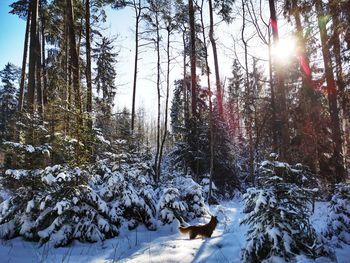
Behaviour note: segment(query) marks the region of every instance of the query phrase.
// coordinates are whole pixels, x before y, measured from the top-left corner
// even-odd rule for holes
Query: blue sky
[[[7,62],[11,62],[17,66],[21,66],[21,62],[23,54],[24,38],[26,22],[22,19],[18,18],[19,17],[8,13],[10,10],[9,4],[13,2],[12,0],[1,0],[0,3],[0,69],[2,69]]]
[[[125,106],[130,107],[131,103],[133,70],[134,42],[134,12],[129,8],[118,10],[112,10],[106,7],[107,21],[103,26],[105,36],[112,37],[118,36],[115,46],[115,50],[119,52],[118,61],[116,65],[117,76],[116,83],[118,87],[115,105],[120,109]],[[0,68],[1,70],[8,61],[20,67],[22,62],[25,28],[26,21],[8,13],[10,10],[9,5],[15,0],[0,0]],[[155,116],[156,110],[156,98],[155,75],[156,69],[154,48],[142,48],[140,55],[139,68],[138,85],[136,101],[137,107],[142,106],[147,109],[151,116]],[[233,38],[238,38],[240,35],[239,31],[241,22],[239,14],[234,14],[238,19],[230,25],[226,25],[222,23],[216,32],[218,39],[218,47],[221,78],[225,84],[226,77],[230,77],[232,61],[234,57],[233,46]],[[173,57],[177,57],[172,67],[171,78],[171,85],[175,79],[181,77],[182,72],[181,68],[182,58],[180,54],[176,54],[176,49]],[[267,47],[257,41],[253,41],[250,46],[252,53],[267,59]],[[236,48],[239,57],[242,51],[238,40]],[[179,36],[173,36],[172,41],[177,41]],[[163,90],[162,97],[165,97],[164,91],[165,87],[163,82]],[[209,60],[212,66],[212,57],[210,54]],[[165,62],[163,57],[162,61]]]

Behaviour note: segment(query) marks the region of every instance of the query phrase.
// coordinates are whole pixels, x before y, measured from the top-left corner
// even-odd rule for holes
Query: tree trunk
[[[160,91],[161,93],[160,86],[160,66],[161,68],[160,61],[160,35],[159,28],[158,11],[156,11],[156,34],[157,38],[156,41],[157,61],[157,84],[156,82],[157,88],[157,133],[156,138],[157,142],[156,146],[155,165],[155,170],[156,182],[158,182],[160,178],[160,173],[162,172],[158,169],[160,166],[160,162],[161,162],[159,154],[160,150],[160,132],[161,134],[160,127],[160,119],[161,111],[160,113],[161,107],[161,96]]]
[[[340,12],[339,3],[338,1],[332,0],[330,3],[330,11],[332,16],[333,24],[333,44],[334,50],[333,48],[335,58],[336,66],[336,71],[337,83],[339,91],[339,96],[343,115],[344,137],[344,144],[345,142],[344,149],[344,156],[348,156],[348,152],[350,140],[350,133],[349,120],[350,116],[349,107],[349,102],[345,90],[345,82],[343,76],[342,58],[341,51],[341,46],[339,38],[340,36],[340,22],[338,16]],[[346,162],[344,159],[344,163],[346,166]]]
[[[47,76],[46,61],[46,57],[45,32],[45,21],[43,17],[41,20],[41,48],[42,66],[42,71],[43,89],[43,101],[44,109],[47,104],[48,100],[47,95],[47,87],[48,83]]]
[[[190,32],[190,37],[191,51],[190,55],[191,75],[191,96],[192,94],[191,100],[192,104],[191,107],[192,111],[192,115],[195,120],[197,119],[197,82],[196,77],[197,79],[196,72],[196,54],[195,33],[196,35],[195,28],[195,16],[194,11],[193,0],[189,0],[189,12]]]
[[[158,166],[158,170],[161,171],[161,166],[163,151],[167,135],[168,117],[168,112],[170,84],[170,32],[170,25],[168,25],[167,30],[167,45],[166,49],[167,57],[167,64],[166,83],[166,98],[164,118],[164,132],[160,148],[159,161]]]
[[[288,119],[288,115],[286,101],[286,95],[284,83],[284,79],[283,66],[274,63],[275,68],[276,86],[277,90],[276,90],[276,97],[277,101],[276,106],[276,117],[278,124],[278,129],[277,133],[279,138],[279,142],[280,148],[279,150],[281,159],[284,160],[288,159],[287,153],[289,146],[289,136]],[[270,24],[272,29],[274,44],[277,45],[279,41],[278,28],[276,12],[274,0],[269,0],[270,18]]]
[[[131,124],[131,129],[132,133],[134,131],[135,119],[135,107],[136,99],[137,79],[138,66],[139,40],[139,26],[141,15],[141,0],[139,0],[137,5],[135,1],[134,0],[133,5],[135,13],[135,45],[134,66],[133,87],[132,103]]]
[[[209,38],[212,45],[214,63],[216,82],[216,90],[217,96],[218,112],[221,119],[223,116],[223,97],[221,84],[220,77],[218,59],[216,42],[214,38],[214,28],[212,0],[208,0],[209,6],[210,23]]]
[[[32,114],[34,113],[35,101],[36,76],[36,63],[38,54],[37,53],[37,41],[36,37],[37,33],[37,27],[38,13],[39,5],[38,0],[33,0],[30,4],[30,14],[31,18],[30,27],[30,40],[29,61],[29,65],[28,88],[28,93],[27,97],[28,103],[28,112]]]
[[[23,110],[24,94],[24,89],[26,73],[26,67],[27,59],[28,47],[29,37],[30,21],[31,17],[30,8],[28,9],[26,27],[25,36],[24,47],[22,64],[21,75],[20,87],[19,96],[18,110],[21,112]]]
[[[91,66],[91,45],[90,24],[90,0],[85,0],[85,14],[86,34],[86,72],[87,90],[87,94],[86,109],[88,114],[88,127],[90,130],[91,133],[92,131],[92,115],[91,117],[92,111],[92,87]]]
[[[77,121],[78,125],[82,125],[82,120],[81,116],[82,112],[81,100],[80,87],[80,80],[79,61],[79,57],[77,52],[76,37],[74,22],[74,16],[73,5],[72,0],[67,0],[68,21],[69,31],[69,40],[70,46],[69,50],[70,56],[70,64],[72,67],[72,81],[74,92],[74,97],[75,105],[77,112]]]
[[[242,15],[243,23],[241,33],[241,37],[244,47],[244,56],[245,66],[246,78],[245,85],[247,93],[249,103],[253,103],[252,96],[252,88],[250,85],[249,71],[248,64],[248,49],[247,42],[245,39],[244,35],[246,26],[245,9],[245,5],[244,0],[242,0],[242,11],[243,11]],[[247,130],[249,146],[249,176],[252,181],[253,185],[255,185],[254,170],[254,155],[253,142],[252,129],[253,131],[252,124],[252,114],[249,109],[248,114],[248,119]]]
[[[208,60],[208,51],[206,45],[204,47],[205,55],[205,59],[206,73],[208,90],[209,112],[209,122],[210,136],[209,140],[210,144],[210,160],[209,181],[209,185],[208,198],[207,200],[208,204],[212,204],[212,186],[214,170],[214,130],[213,132],[214,127],[212,113],[211,85],[210,80],[210,72]],[[202,0],[201,5],[200,13],[201,17],[201,22],[203,39],[204,43],[206,41],[206,37],[204,23],[203,12],[203,8],[204,0]]]
[[[37,45],[36,43],[37,50],[36,48],[37,54],[36,65],[36,84],[37,98],[37,102],[38,112],[41,118],[45,117],[44,116],[43,94],[42,85],[42,72],[41,53],[40,30],[38,30],[36,36]]]
[[[327,33],[326,24],[324,20],[324,13],[322,4],[322,0],[316,0],[316,8],[318,20],[318,26],[320,31],[320,35],[322,47],[322,51],[324,63],[327,88],[328,101],[331,120],[332,138],[334,145],[333,157],[335,162],[335,183],[343,182],[345,178],[342,155],[342,143],[340,126],[339,111],[337,103],[337,90],[332,68],[332,63],[330,51],[329,39]]]

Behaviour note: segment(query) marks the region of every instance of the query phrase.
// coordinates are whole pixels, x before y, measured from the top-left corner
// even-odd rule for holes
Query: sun
[[[281,63],[288,63],[296,54],[296,45],[295,40],[293,37],[281,38],[277,44],[272,46],[271,50],[271,54],[274,59]]]

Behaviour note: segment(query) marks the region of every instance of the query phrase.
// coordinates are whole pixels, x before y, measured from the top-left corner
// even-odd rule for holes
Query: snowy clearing
[[[149,231],[144,227],[139,227],[135,230],[122,232],[119,236],[101,243],[89,244],[85,244],[78,242],[74,242],[71,246],[63,248],[53,248],[48,243],[39,248],[37,243],[24,241],[20,238],[7,241],[1,241],[0,252],[1,262],[13,262],[17,263],[40,262],[85,262],[99,263],[104,262],[216,262],[241,262],[240,257],[240,252],[245,244],[245,237],[246,227],[239,225],[242,216],[242,203],[236,200],[217,206],[211,206],[211,212],[217,214],[219,219],[219,223],[217,228],[214,232],[212,238],[198,238],[190,241],[187,235],[181,235],[178,230],[178,222],[161,227],[156,231]],[[318,231],[324,227],[327,213],[327,204],[320,202],[316,204],[316,211],[312,218],[313,224]],[[341,249],[336,249],[337,259],[339,263],[347,263],[350,256],[350,245]],[[325,258],[320,258],[314,261],[302,256],[297,256],[297,263],[318,262],[330,262],[330,260]],[[203,218],[201,222],[196,221],[192,223],[206,223],[210,218]]]

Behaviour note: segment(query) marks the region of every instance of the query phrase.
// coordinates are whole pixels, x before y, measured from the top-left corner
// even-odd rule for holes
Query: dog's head
[[[213,216],[212,214],[211,218],[211,221],[215,223],[215,226],[218,222],[217,216]]]

